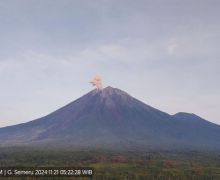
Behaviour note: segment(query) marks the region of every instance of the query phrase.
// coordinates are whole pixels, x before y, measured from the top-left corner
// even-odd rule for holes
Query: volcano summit
[[[0,146],[39,146],[48,145],[55,146],[94,147],[117,148],[119,147],[130,148],[176,149],[182,148],[195,149],[200,148],[211,149],[220,149],[220,126],[205,120],[193,114],[185,113],[178,113],[174,115],[170,115],[145,104],[129,95],[125,92],[115,88],[107,87],[101,90],[96,89],[67,105],[46,116],[26,123],[0,128]]]

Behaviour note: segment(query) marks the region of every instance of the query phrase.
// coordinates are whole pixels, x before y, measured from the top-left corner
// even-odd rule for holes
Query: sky
[[[196,114],[212,122],[220,124],[220,32],[220,10],[220,0],[111,0],[0,0],[0,123],[0,127],[26,122],[46,115],[89,92],[94,88],[88,82],[97,74],[102,75],[104,87],[109,86],[115,87],[125,91],[131,95],[147,104],[170,114],[174,114],[178,112],[187,112]]]

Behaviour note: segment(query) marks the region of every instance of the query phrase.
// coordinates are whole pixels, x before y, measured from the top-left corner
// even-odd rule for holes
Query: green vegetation
[[[95,173],[92,179],[96,180],[145,180],[149,179],[162,180],[170,179],[185,180],[193,179],[204,180],[210,179],[211,180],[220,179],[220,152],[209,151],[205,152],[191,151],[162,151],[158,152],[140,151],[121,151],[87,150],[81,150],[83,151],[69,149],[49,150],[22,148],[0,148],[0,167],[13,167],[17,166],[22,167],[86,167],[93,167]],[[29,180],[36,179],[52,179],[56,180],[67,179],[87,180],[92,178],[86,177],[80,177],[76,178],[72,177],[40,177],[36,178],[30,177],[10,177],[6,178],[0,177],[0,179],[14,180],[21,179]]]

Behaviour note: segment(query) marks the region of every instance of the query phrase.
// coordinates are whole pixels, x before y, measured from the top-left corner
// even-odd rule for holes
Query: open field
[[[110,180],[117,179],[136,179],[140,180],[151,179],[178,179],[182,180],[195,179],[220,179],[220,153],[213,151],[204,152],[192,151],[153,151],[121,151],[87,150],[73,150],[69,149],[63,150],[48,150],[24,148],[12,148],[0,148],[0,166],[3,167],[73,167],[94,167],[94,175],[92,179],[103,180],[104,179]],[[56,178],[52,177],[25,178],[19,177],[11,177],[5,178],[1,177],[1,179],[75,179],[91,179],[88,177],[79,177],[75,178],[59,177]]]

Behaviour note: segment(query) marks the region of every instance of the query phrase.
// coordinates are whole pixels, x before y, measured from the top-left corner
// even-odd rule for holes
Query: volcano
[[[206,149],[220,149],[220,126],[203,119],[195,114],[183,113],[183,112],[171,115],[154,108],[134,98],[125,92],[116,88],[106,87],[107,88],[93,90],[85,95],[65,106],[46,116],[26,123],[0,128],[0,146],[53,146],[93,147],[116,148],[120,147],[129,148],[143,148],[166,149],[180,148],[197,149],[205,148]]]

